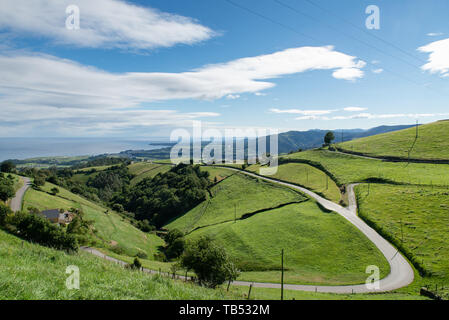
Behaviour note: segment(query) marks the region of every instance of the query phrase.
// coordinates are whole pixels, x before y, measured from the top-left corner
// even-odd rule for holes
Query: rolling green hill
[[[166,228],[171,229],[176,228],[184,232],[189,232],[196,228],[210,225],[241,218],[243,215],[252,213],[261,210],[274,208],[280,205],[293,202],[301,202],[307,200],[304,196],[297,192],[280,186],[238,173],[233,175],[211,188],[210,194],[207,200],[203,202],[182,216],[168,224]]]
[[[326,198],[337,203],[343,198],[339,188],[333,180],[322,171],[310,165],[302,163],[286,163],[278,166],[277,173],[268,177],[289,182],[302,186],[317,193],[322,195]],[[259,174],[260,165],[251,165],[246,170]]]
[[[134,256],[140,252],[144,252],[150,260],[157,251],[157,247],[163,244],[163,240],[153,234],[144,233],[131,225],[128,221],[116,213],[70,192],[60,187],[47,182],[41,191],[30,188],[25,195],[23,208],[34,207],[40,210],[51,209],[64,209],[77,208],[83,210],[87,219],[94,221],[94,226],[97,231],[96,235],[97,246],[114,251],[118,246],[125,255]],[[53,187],[57,187],[60,191],[57,196],[50,194],[50,191]]]
[[[129,172],[135,176],[131,181],[131,186],[135,185],[141,181],[146,178],[151,178],[155,176],[159,173],[163,173],[171,169],[172,166],[168,164],[167,165],[148,163],[150,162],[138,162],[128,166]]]
[[[153,276],[137,271],[128,270],[116,264],[96,257],[88,253],[82,252],[71,254],[29,243],[6,233],[0,229],[0,300],[44,300],[51,299],[72,300],[87,299],[91,300],[144,299],[165,299],[169,300],[178,299],[238,299],[242,295],[227,293],[223,290],[211,290],[194,285]],[[77,266],[80,271],[80,290],[68,290],[65,285],[67,277],[66,270],[67,266]]]
[[[449,160],[449,121],[446,120],[424,125],[418,126],[418,137],[415,142],[416,134],[416,128],[410,128],[403,130],[376,135],[338,144],[338,147],[344,150],[356,152],[365,154],[369,156],[384,157],[395,157],[408,159],[410,150],[410,159]]]
[[[389,273],[389,265],[383,256],[366,237],[348,222],[337,214],[332,212],[323,212],[314,201],[310,200],[299,204],[292,204],[280,208],[259,213],[246,219],[233,222],[227,222],[212,226],[199,229],[188,235],[187,239],[194,239],[200,236],[208,235],[224,246],[236,261],[239,268],[244,271],[238,280],[265,282],[279,282],[281,248],[285,249],[285,282],[293,284],[328,284],[333,285],[363,283],[366,278],[365,268],[369,265],[376,265],[380,267],[382,277]]]
[[[396,183],[413,184],[438,185],[447,186],[449,182],[447,175],[449,171],[449,165],[443,164],[408,163],[386,162],[380,160],[370,159],[323,150],[310,150],[308,151],[295,153],[282,157],[285,161],[300,162],[306,162],[315,166],[319,166],[332,175],[339,185],[365,181],[369,179],[374,180],[385,180]]]

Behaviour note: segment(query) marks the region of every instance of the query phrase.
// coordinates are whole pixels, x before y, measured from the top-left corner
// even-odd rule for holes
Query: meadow
[[[53,209],[63,209],[68,210],[72,208],[82,209],[85,214],[86,219],[93,220],[95,229],[97,230],[96,235],[97,245],[106,249],[111,250],[118,246],[125,255],[134,256],[140,252],[144,252],[151,261],[154,255],[157,251],[158,246],[163,245],[163,240],[154,234],[143,232],[133,226],[123,217],[109,209],[108,209],[72,193],[65,189],[46,182],[41,191],[31,188],[25,194],[23,208],[34,207],[40,210]],[[51,188],[57,187],[60,191],[57,195],[50,194]]]
[[[50,299],[63,300],[78,300],[82,299],[97,300],[159,299],[175,300],[196,299],[240,299],[239,293],[227,293],[224,289],[213,290],[200,287],[189,283],[185,283],[126,269],[116,264],[94,256],[89,253],[81,252],[69,255],[64,252],[44,247],[21,240],[0,230],[0,260],[2,264],[0,271],[0,300],[46,300]],[[80,273],[80,290],[68,290],[65,285],[67,277],[66,270],[67,266],[78,266]]]
[[[383,157],[390,156],[408,159],[410,150],[410,158],[417,159],[424,159],[449,160],[449,150],[447,147],[447,133],[449,130],[449,121],[446,120],[424,125],[418,126],[418,137],[416,140],[417,132],[416,128],[412,128],[368,137],[338,144],[338,147],[345,150],[361,153],[371,156],[378,156]]]
[[[342,199],[342,195],[340,189],[332,179],[322,171],[314,167],[304,163],[286,163],[278,166],[277,173],[268,177],[285,181],[286,181],[306,188],[334,202],[339,203]],[[251,165],[245,170],[259,174],[260,165]]]
[[[365,185],[356,186],[356,190],[359,206],[359,216],[377,226],[378,230],[400,246],[406,251],[410,259],[414,260],[427,274],[421,282],[425,283],[429,279],[432,286],[437,285],[445,287],[449,285],[449,240],[447,236],[449,221],[449,192],[447,188],[415,186],[401,186],[373,184],[369,186]],[[449,288],[440,290],[449,296]]]
[[[141,181],[146,178],[151,178],[155,176],[159,173],[163,173],[169,171],[172,166],[170,165],[156,164],[145,162],[138,162],[128,166],[129,172],[135,176],[131,181],[131,186],[135,185]]]
[[[389,265],[381,253],[366,237],[347,221],[334,212],[323,212],[314,201],[310,200],[303,203],[290,205],[256,214],[247,219],[224,223],[196,230],[186,237],[191,240],[203,236],[209,236],[224,247],[235,260],[239,268],[244,271],[237,280],[279,283],[281,266],[281,249],[285,249],[285,283],[294,284],[325,284],[332,285],[365,283],[366,277],[366,265],[376,265],[380,267],[382,277],[389,273]]]
[[[387,162],[379,160],[370,159],[323,150],[311,150],[282,156],[283,161],[300,162],[306,162],[312,165],[322,167],[328,174],[332,175],[335,181],[340,185],[370,180],[375,181],[386,181],[395,183],[408,184],[436,185],[449,186],[449,165],[441,164],[432,164]]]
[[[194,229],[241,218],[243,216],[261,210],[274,208],[287,203],[296,202],[301,202],[306,200],[305,196],[293,190],[238,173],[236,173],[211,188],[210,193],[207,199],[191,210],[165,226],[167,229],[178,229],[184,232],[190,232]]]

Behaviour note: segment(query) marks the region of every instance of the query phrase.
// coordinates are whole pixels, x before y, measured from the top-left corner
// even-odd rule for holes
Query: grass
[[[212,186],[209,198],[182,216],[168,224],[166,228],[171,229],[176,228],[184,232],[189,232],[196,228],[210,225],[241,218],[244,215],[260,210],[273,208],[286,203],[304,201],[306,198],[298,192],[280,186],[238,173],[236,173],[213,187]]]
[[[216,290],[206,289],[187,283],[180,282],[125,269],[118,265],[96,257],[88,253],[81,252],[77,254],[69,255],[63,252],[22,241],[19,239],[0,230],[0,259],[2,267],[0,269],[0,300],[44,300],[48,299],[67,300],[77,300],[81,299],[96,300],[108,299],[112,300],[139,299],[164,299],[168,300],[183,299],[192,299],[196,300],[207,299],[237,299],[241,297],[236,293],[226,293],[223,289]],[[68,290],[65,285],[67,277],[66,270],[67,266],[77,266],[80,271],[80,290]]]
[[[31,206],[38,208],[40,210],[62,208],[67,210],[73,207],[78,208],[83,210],[87,219],[94,221],[94,226],[97,231],[98,245],[105,247],[106,249],[110,249],[118,244],[128,256],[133,256],[140,252],[145,252],[150,260],[157,251],[158,246],[163,245],[163,240],[153,234],[144,233],[131,225],[128,221],[116,213],[70,192],[63,188],[59,187],[47,182],[41,191],[30,188],[26,193],[24,199],[24,210]],[[52,195],[48,193],[53,187],[57,187],[61,192],[56,196]]]
[[[310,150],[310,151],[295,153],[282,157],[287,161],[304,161],[316,165],[322,166],[325,171],[333,176],[337,183],[341,185],[357,182],[362,182],[368,179],[372,179],[385,180],[397,183],[410,184],[437,185],[441,185],[445,186],[449,185],[449,178],[447,172],[449,172],[449,165],[439,164],[402,163],[386,162],[379,160],[367,159],[355,156],[342,154],[323,150]]]
[[[302,163],[288,163],[279,165],[276,174],[268,177],[293,183],[294,184],[302,186],[314,192],[322,195],[326,198],[337,203],[342,199],[342,196],[339,188],[334,181],[330,178],[322,171],[310,165]],[[246,170],[259,174],[260,165],[251,165]]]
[[[131,186],[135,185],[141,181],[146,178],[151,178],[155,176],[159,173],[163,173],[169,171],[172,167],[169,165],[155,164],[147,162],[140,162],[132,164],[127,168],[129,168],[129,172],[135,176],[131,181]]]
[[[397,292],[382,293],[362,294],[343,294],[321,293],[309,292],[290,290],[284,290],[284,300],[429,300],[426,298],[416,294]],[[280,289],[266,288],[252,287],[250,298],[257,300],[280,300]],[[235,294],[244,295],[247,297],[249,289],[248,287],[240,286],[231,286],[231,292]]]
[[[411,149],[410,158],[419,159],[426,159],[449,160],[449,142],[448,138],[449,126],[449,121],[440,121],[429,124],[419,126],[419,131],[418,138],[414,144],[416,136],[416,128],[411,128],[394,132],[386,133],[359,139],[339,144],[338,146],[344,150],[353,151],[373,156],[388,156],[404,158],[408,158],[408,153]]]
[[[257,214],[247,219],[235,222],[229,222],[197,230],[190,234],[187,238],[194,239],[204,235],[209,235],[225,248],[236,261],[239,268],[244,271],[238,280],[262,282],[280,282],[280,260],[281,248],[285,249],[285,283],[294,284],[322,284],[335,285],[364,283],[367,277],[365,272],[368,265],[376,265],[380,267],[382,277],[389,273],[389,265],[381,253],[364,235],[338,214],[322,212],[316,203],[311,200],[300,204],[294,204]]]
[[[356,188],[359,204],[359,216],[375,224],[385,234],[396,242],[401,244],[410,255],[432,275],[422,279],[423,286],[428,282],[432,284],[432,289],[435,285],[444,286],[449,286],[449,239],[447,235],[449,223],[449,190],[445,188],[414,186],[371,185],[368,195],[368,186],[362,185]],[[449,289],[439,290],[449,299]]]
[[[214,182],[216,177],[218,183],[219,182],[235,173],[235,172],[231,170],[225,168],[215,167],[202,166],[201,169],[201,171],[205,171],[209,172],[210,176],[209,177],[210,181]]]

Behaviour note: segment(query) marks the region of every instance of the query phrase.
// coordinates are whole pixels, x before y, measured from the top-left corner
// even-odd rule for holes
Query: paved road
[[[384,292],[394,290],[406,286],[412,282],[414,278],[414,274],[413,270],[405,258],[389,243],[357,216],[357,205],[354,188],[357,184],[348,185],[349,207],[345,208],[322,197],[307,189],[285,182],[278,181],[249,172],[227,167],[228,169],[240,172],[244,174],[296,189],[308,195],[314,199],[327,209],[336,212],[346,219],[367,236],[370,241],[381,251],[389,263],[390,267],[390,274],[386,277],[372,284],[374,286],[369,288],[364,284],[358,285],[336,286],[321,286],[284,284],[284,288],[288,290],[344,294],[355,293],[361,293]],[[273,288],[281,288],[280,284],[276,283],[266,283],[239,281],[234,281],[234,285],[248,286],[252,284],[254,287]],[[117,259],[108,256],[94,249],[87,247],[82,247],[81,249],[108,260],[118,263],[122,265],[126,265],[126,263]],[[144,272],[155,274],[157,271],[147,269],[143,269]],[[178,279],[185,279],[179,275]]]
[[[17,191],[15,196],[12,200],[11,198],[10,206],[12,210],[12,211],[16,212],[21,210],[22,208],[22,201],[25,194],[26,190],[30,187],[31,183],[30,179],[26,177],[19,177],[21,178],[23,182],[23,186]]]
[[[304,291],[313,291],[331,293],[359,293],[380,292],[391,291],[406,286],[412,282],[414,278],[414,272],[407,260],[387,241],[381,237],[378,233],[357,216],[357,204],[354,189],[355,185],[348,185],[349,208],[345,208],[322,197],[307,189],[286,182],[282,182],[265,177],[249,172],[231,168],[231,170],[238,171],[244,174],[289,187],[300,191],[310,196],[327,209],[336,212],[346,219],[367,236],[370,241],[381,251],[389,263],[390,267],[390,274],[378,282],[374,283],[379,288],[369,288],[365,285],[333,286],[290,285],[284,285],[284,289]],[[264,283],[253,283],[253,287],[280,288],[280,284]],[[245,282],[237,281],[233,284],[242,285],[248,285],[252,282]]]

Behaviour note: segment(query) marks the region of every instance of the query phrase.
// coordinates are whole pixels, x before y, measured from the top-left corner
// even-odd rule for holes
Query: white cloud
[[[62,110],[72,110],[66,114],[73,114],[73,118],[85,119],[89,116],[89,121],[84,122],[95,128],[95,121],[102,122],[101,115],[94,112],[105,112],[110,115],[111,121],[123,116],[120,126],[140,120],[140,115],[135,117],[125,117],[124,113],[134,110],[132,114],[138,114],[136,109],[142,108],[143,103],[180,99],[219,99],[224,97],[235,98],[244,92],[254,93],[273,87],[275,83],[266,81],[286,75],[321,69],[330,70],[361,67],[365,65],[353,57],[335,51],[330,47],[302,47],[282,51],[271,54],[240,59],[220,64],[207,65],[201,68],[181,73],[164,73],[160,72],[148,73],[113,73],[52,56],[11,52],[0,55],[0,107],[2,111],[14,116],[14,118],[33,121],[36,116],[41,116],[40,121],[58,114],[60,120],[54,128],[75,126],[74,122],[69,123]],[[144,113],[150,116],[141,116],[147,125],[157,124],[149,120],[151,113]],[[183,114],[182,118],[190,119],[193,114]],[[6,118],[0,118],[0,123],[5,124]],[[174,119],[171,113],[166,119]]]
[[[116,0],[14,0],[1,0],[0,5],[0,28],[12,33],[28,36],[33,35],[50,39],[57,43],[70,44],[82,47],[89,47],[100,48],[111,47],[145,49],[150,49],[158,47],[169,47],[179,44],[192,44],[206,40],[214,36],[214,31],[198,23],[193,19],[173,14],[165,13],[151,8],[134,5],[124,1]],[[68,30],[65,25],[66,16],[66,7],[73,4],[78,6],[80,10],[80,30]]]
[[[351,112],[358,112],[367,110],[367,108],[357,107],[347,107],[343,109],[344,111]]]
[[[379,68],[377,69],[372,70],[373,73],[378,74],[382,73],[384,70],[385,69]]]
[[[226,99],[232,100],[236,100],[236,99],[240,98],[240,95],[237,94],[237,95],[230,94],[226,96]]]
[[[282,109],[272,108],[268,110],[272,113],[281,114],[299,114],[305,116],[296,118],[294,118],[298,120],[319,119],[318,115],[319,116],[320,116],[340,111],[354,112],[358,112],[362,111],[367,110],[367,108],[357,107],[345,107],[347,108],[339,109],[329,109],[313,110],[291,109]]]
[[[225,63],[208,65],[195,70],[179,73],[111,73],[71,61],[43,55],[0,55],[0,69],[2,73],[0,80],[0,92],[14,99],[16,103],[31,104],[41,103],[64,107],[70,106],[84,108],[97,106],[122,107],[135,106],[142,102],[178,99],[217,99],[227,96],[234,98],[245,92],[258,92],[276,85],[265,80],[279,77],[286,75],[319,69],[335,69],[363,65],[353,57],[334,51],[329,47],[302,47],[260,56],[240,59]]]
[[[414,113],[416,114],[410,113],[386,114],[359,113],[354,115],[346,116],[321,117],[316,116],[310,119],[306,117],[296,118],[298,120],[341,120],[364,119],[382,119],[403,118],[411,118],[415,119],[431,117],[437,117],[448,116],[449,113],[432,113],[422,114]]]
[[[439,73],[443,76],[449,76],[449,38],[442,40],[436,41],[421,47],[418,50],[425,53],[429,53],[428,63],[421,67],[424,71],[428,71],[431,73]]]
[[[285,109],[283,110],[275,108],[268,110],[273,113],[281,114],[285,113],[286,114],[299,114],[308,116],[329,114],[330,113],[334,111],[332,110],[310,110],[290,109]]]
[[[433,37],[440,36],[444,35],[444,33],[438,32],[430,32],[432,33],[427,33],[427,36]]]
[[[268,94],[260,92],[255,92],[254,95],[259,96],[265,96]]]

